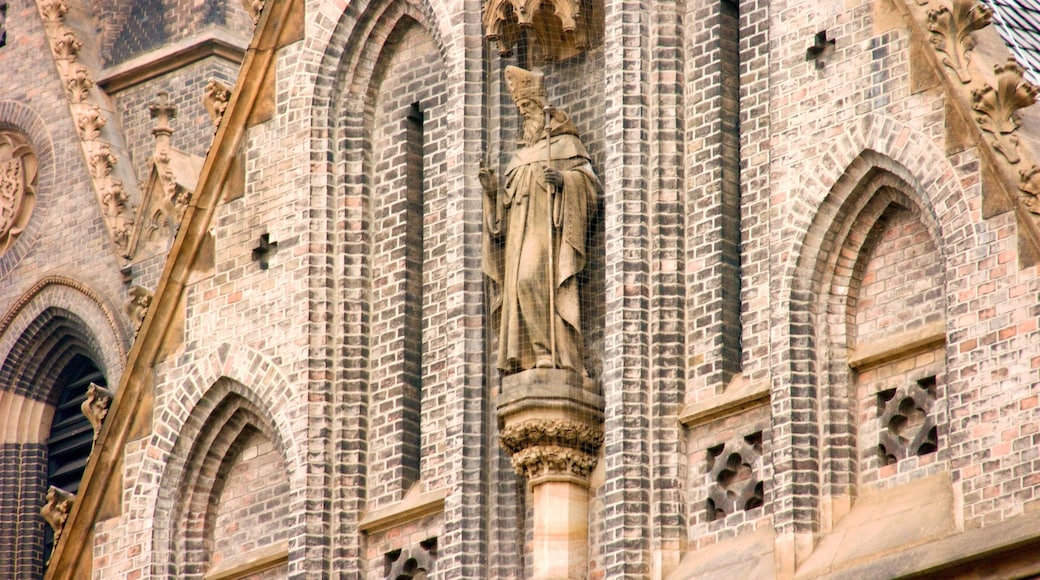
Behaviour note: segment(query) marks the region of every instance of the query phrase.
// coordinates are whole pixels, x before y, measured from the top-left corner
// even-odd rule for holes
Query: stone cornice
[[[211,56],[217,56],[236,64],[242,64],[248,39],[236,35],[225,29],[213,27],[190,37],[101,71],[97,84],[108,93],[115,93]]]
[[[279,48],[302,39],[302,0],[270,0],[263,11],[253,39],[246,53],[237,85],[203,167],[194,197],[187,209],[155,292],[155,297],[129,354],[126,370],[120,380],[116,396],[86,468],[79,497],[71,513],[61,540],[56,546],[45,579],[73,580],[92,576],[93,529],[105,507],[113,502],[120,506],[123,491],[121,483],[125,447],[142,421],[149,420],[154,366],[161,357],[168,331],[176,326],[184,290],[190,279],[196,257],[202,247],[223,191],[235,164],[235,154],[241,147],[266,85],[273,82],[274,62]]]

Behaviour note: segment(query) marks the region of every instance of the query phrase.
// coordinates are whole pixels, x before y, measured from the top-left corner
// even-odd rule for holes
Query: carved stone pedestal
[[[502,378],[502,397],[497,407],[502,447],[511,454],[514,470],[528,479],[533,495],[533,578],[540,580],[586,578],[588,547],[588,477],[597,460],[598,451],[603,439],[603,401],[596,391],[596,383],[570,371],[551,369],[533,369]]]

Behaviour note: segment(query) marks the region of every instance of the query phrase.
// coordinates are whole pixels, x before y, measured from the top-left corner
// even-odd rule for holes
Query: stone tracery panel
[[[760,467],[762,455],[762,432],[757,432],[744,437],[732,440],[708,450],[708,467],[711,483],[707,504],[708,518],[712,520],[721,519],[736,512],[750,510],[764,505],[764,485],[762,480]]]
[[[35,152],[24,136],[12,131],[0,131],[0,254],[5,253],[24,230],[35,206],[38,168]]]

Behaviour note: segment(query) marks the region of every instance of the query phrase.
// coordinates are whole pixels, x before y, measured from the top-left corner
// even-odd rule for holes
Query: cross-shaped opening
[[[823,30],[814,35],[813,45],[808,48],[806,52],[806,61],[815,60],[815,68],[822,69],[825,63],[825,57],[834,51],[835,44],[835,40],[827,37],[827,31]]]
[[[269,259],[276,251],[278,244],[277,242],[271,242],[269,233],[265,233],[260,236],[257,247],[253,248],[252,253],[252,259],[258,262],[261,270],[266,270],[269,266]]]

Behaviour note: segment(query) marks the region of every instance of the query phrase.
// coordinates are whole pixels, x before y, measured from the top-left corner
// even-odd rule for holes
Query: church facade
[[[0,0],[0,563],[0,578],[391,578],[707,578],[1018,577],[1040,573],[1040,111],[1040,9],[1022,0],[461,0]]]

